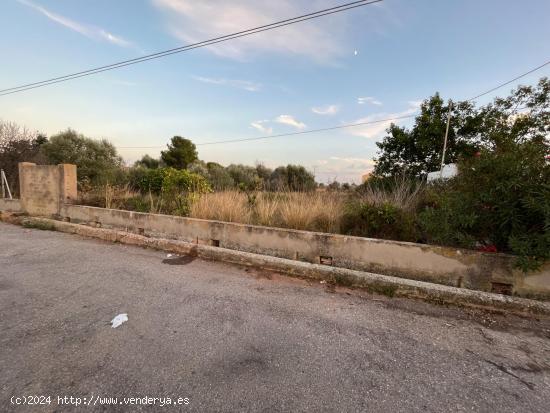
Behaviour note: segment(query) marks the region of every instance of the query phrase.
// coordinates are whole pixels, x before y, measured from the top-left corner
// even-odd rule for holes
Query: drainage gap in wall
[[[513,288],[512,284],[496,282],[491,282],[491,292],[506,295],[512,295],[512,292]]]
[[[139,236],[140,235],[144,235],[144,228],[137,228]]]
[[[332,266],[332,257],[326,256],[319,256],[319,262],[321,265],[325,265]]]
[[[210,245],[215,247],[219,247],[220,245],[220,240],[212,239],[210,241]]]

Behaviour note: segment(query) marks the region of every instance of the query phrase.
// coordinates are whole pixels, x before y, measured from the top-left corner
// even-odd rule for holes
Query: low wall
[[[59,214],[70,222],[85,223],[110,228],[122,229],[144,235],[165,237],[201,244],[207,244],[241,251],[365,271],[486,291],[511,292],[521,295],[550,297],[550,267],[546,267],[542,272],[532,274],[527,277],[513,266],[514,257],[502,254],[489,254],[452,248],[339,235],[256,226],[197,219],[73,205],[63,205]]]
[[[14,212],[20,212],[22,211],[21,204],[19,199],[6,199],[0,198],[0,213],[1,211]]]

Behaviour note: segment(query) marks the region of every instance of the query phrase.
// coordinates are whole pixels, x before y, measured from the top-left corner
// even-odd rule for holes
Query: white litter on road
[[[128,321],[128,317],[126,313],[122,313],[113,318],[112,322],[111,320],[112,328],[116,328],[121,325],[125,322]]]
[[[171,258],[173,255],[174,254],[167,254],[167,258]]]

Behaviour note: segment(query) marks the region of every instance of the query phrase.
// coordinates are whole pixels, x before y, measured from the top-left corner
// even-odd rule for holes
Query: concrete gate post
[[[52,216],[59,215],[62,207],[66,203],[73,203],[77,198],[77,190],[76,165],[69,164],[51,165],[37,165],[33,163],[21,162],[19,167],[20,199],[22,210],[30,215],[47,216]]]

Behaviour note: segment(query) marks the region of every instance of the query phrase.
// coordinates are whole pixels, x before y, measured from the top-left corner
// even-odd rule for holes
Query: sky
[[[87,136],[111,140],[129,165],[146,153],[157,157],[173,135],[185,136],[197,144],[200,159],[228,165],[233,163],[277,165],[302,164],[314,173],[319,182],[341,181],[360,182],[361,175],[373,168],[377,141],[382,139],[389,122],[323,132],[238,143],[200,145],[207,142],[292,133],[413,114],[422,100],[438,91],[444,99],[468,99],[547,61],[550,56],[549,0],[384,0],[383,2],[144,63],[30,91],[0,97],[0,120],[12,121],[51,136],[70,127]],[[350,0],[79,0],[1,0],[0,7],[0,89],[38,81],[220,36],[345,3]],[[550,65],[516,83],[533,84],[542,76],[550,74]],[[499,95],[504,96],[516,85],[510,85],[478,100],[483,105]],[[404,120],[395,123],[410,127],[412,120]]]

